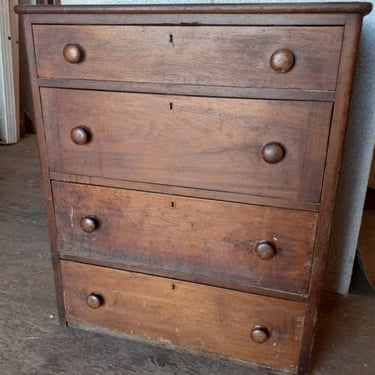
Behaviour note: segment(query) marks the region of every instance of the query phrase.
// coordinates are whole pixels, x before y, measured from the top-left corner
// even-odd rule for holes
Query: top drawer
[[[342,27],[267,27],[227,26],[223,27],[205,26],[194,27],[182,26],[118,26],[34,25],[33,30],[39,77],[52,78],[84,79],[194,85],[206,85],[244,87],[287,88],[325,90],[335,90],[343,30]],[[271,62],[273,54],[280,49],[286,54],[274,55],[274,69]],[[287,73],[277,71],[280,65],[286,69],[291,68]],[[280,62],[284,58],[288,61]]]

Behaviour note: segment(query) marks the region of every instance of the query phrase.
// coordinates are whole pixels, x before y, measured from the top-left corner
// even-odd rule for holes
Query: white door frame
[[[13,6],[18,2],[15,0],[0,0],[0,143],[16,143],[19,139],[19,84],[19,70],[18,47],[18,20],[13,11]]]

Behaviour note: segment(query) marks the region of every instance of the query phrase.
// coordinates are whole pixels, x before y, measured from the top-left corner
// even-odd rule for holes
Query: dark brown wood
[[[96,292],[93,292],[88,295],[86,299],[86,302],[89,307],[93,309],[97,309],[101,307],[104,303],[105,302],[103,297],[100,293]]]
[[[199,198],[214,199],[220,201],[225,201],[241,203],[245,203],[259,205],[264,205],[266,201],[268,205],[283,208],[315,212],[319,211],[320,203],[315,203],[287,200],[280,198],[266,198],[259,196],[217,191],[210,191],[188,188],[138,182],[97,177],[50,172],[50,176],[51,180],[57,180],[61,181],[88,184],[143,191],[148,192],[153,192],[164,193],[182,196],[189,196]]]
[[[246,87],[293,88],[317,90],[335,90],[342,35],[342,27],[317,27],[312,29],[304,27],[242,27],[226,26],[224,34],[221,26],[203,26],[199,27],[179,26],[148,27],[144,26],[65,26],[35,25],[33,30],[36,53],[38,61],[38,75],[45,78],[86,79],[139,82],[212,85]],[[279,48],[288,47],[295,55],[296,63],[293,69],[286,75],[274,71],[269,63],[271,55]],[[85,56],[84,60],[77,64],[67,64],[62,55],[65,46],[72,43],[79,45]],[[237,69],[231,69],[235,60]]]
[[[301,373],[307,373],[312,349],[311,343],[311,339],[315,334],[318,312],[318,307],[321,294],[321,289],[324,278],[324,271],[326,255],[329,248],[329,239],[330,233],[339,173],[341,162],[343,155],[343,149],[351,97],[352,87],[362,22],[362,17],[359,15],[347,15],[347,22],[344,34],[342,53],[342,60],[338,76],[338,84],[337,91],[341,94],[336,98],[332,121],[327,156],[327,161],[325,178],[322,192],[321,213],[319,217],[316,241],[314,248],[314,256],[313,267],[309,292],[310,296],[308,303],[308,313],[306,317],[306,327],[303,336],[302,346],[299,367]]]
[[[284,158],[285,154],[285,150],[283,146],[279,143],[275,142],[272,142],[265,145],[262,150],[262,157],[265,162],[272,164],[278,163],[279,162]]]
[[[307,298],[307,294],[298,294],[280,290],[275,290],[258,286],[250,285],[238,284],[238,282],[234,282],[218,279],[214,279],[200,275],[199,276],[189,275],[189,279],[192,282],[207,285],[225,288],[258,295],[266,295],[270,297],[279,298],[299,302],[306,302]],[[149,267],[146,268],[139,265],[129,264],[125,265],[115,261],[109,261],[101,259],[65,254],[61,254],[60,259],[63,260],[87,264],[128,271],[145,274],[148,274],[150,269]],[[170,270],[161,270],[155,268],[152,273],[153,275],[178,280],[183,280],[185,279],[181,273],[174,272]]]
[[[270,333],[267,327],[259,326],[255,326],[251,332],[251,339],[255,342],[259,344],[263,344],[264,343],[269,339],[270,335]]]
[[[84,216],[80,221],[80,229],[86,233],[91,233],[95,231],[98,227],[98,222],[95,216]]]
[[[301,303],[248,294],[224,289],[105,268],[63,261],[62,268],[68,322],[80,323],[103,327],[126,334],[144,337],[169,345],[176,345],[182,349],[204,353],[217,353],[269,366],[276,366],[294,372],[297,364],[299,344],[304,322],[305,304]],[[86,297],[93,290],[100,292],[105,300],[103,306],[97,309],[91,309],[86,302]],[[250,336],[253,329],[258,326],[266,327],[269,332],[269,339],[262,344],[253,341]]]
[[[276,247],[272,241],[265,240],[261,240],[256,244],[255,248],[255,252],[257,256],[264,260],[268,260],[272,258],[277,254],[277,250]]]
[[[112,14],[143,13],[159,14],[168,13],[196,13],[200,14],[205,13],[209,14],[222,13],[240,13],[273,14],[284,13],[288,14],[299,13],[320,13],[358,13],[365,14],[371,11],[373,5],[368,2],[341,2],[339,3],[332,2],[328,3],[291,3],[237,4],[234,6],[230,4],[200,5],[189,4],[179,5],[128,5],[118,6],[114,5],[98,6],[64,6],[60,7],[42,6],[15,6],[16,13],[45,14],[51,14],[55,13],[64,14]]]
[[[207,25],[237,25],[282,26],[308,26],[345,25],[345,13],[328,13],[290,14],[286,15],[281,13],[280,14],[238,13],[213,13],[208,16],[207,14],[189,13],[160,13],[156,18],[154,14],[145,12],[147,13],[119,14],[83,14],[50,13],[47,20],[44,14],[33,14],[33,24],[44,24],[64,25],[68,24],[91,25],[95,24],[102,25],[161,25],[159,26],[173,25],[177,26],[184,25],[196,26]]]
[[[5,178],[0,186],[1,204],[0,208],[1,234],[1,271],[0,276],[2,304],[0,309],[1,355],[1,374],[19,375],[18,369],[22,366],[21,372],[51,375],[62,371],[70,374],[100,372],[106,374],[123,374],[125,370],[133,375],[161,375],[181,373],[185,375],[257,375],[277,372],[269,369],[261,369],[259,364],[253,366],[234,359],[216,361],[214,356],[192,355],[169,349],[141,338],[137,340],[129,336],[125,339],[103,328],[79,324],[69,323],[69,329],[58,327],[54,294],[53,276],[48,251],[48,238],[40,180],[40,169],[35,135],[29,135],[16,145],[0,148],[0,175],[6,175],[11,168],[13,172],[11,178]],[[345,297],[327,293],[323,296],[318,325],[318,331],[312,363],[312,373],[335,375],[371,375],[375,366],[375,359],[371,350],[375,343],[375,294],[368,295],[364,284],[355,278],[354,290],[362,295],[350,295]]]
[[[58,246],[61,254],[111,261],[125,265],[142,267],[145,272],[154,273],[157,269],[162,276],[164,271],[172,271],[181,278],[187,280],[195,280],[200,276],[221,281],[221,285],[227,281],[233,284],[248,285],[303,294],[308,285],[317,214],[289,210],[171,196],[164,194],[152,194],[127,190],[53,182],[54,203],[58,236]],[[261,259],[256,253],[258,242],[265,239],[273,243],[277,254],[270,260]],[[94,215],[100,223],[99,228],[89,234],[81,229],[81,218],[87,215]]]
[[[81,50],[79,45],[75,44],[66,44],[63,49],[63,54],[64,58],[68,63],[73,64],[77,64],[81,62],[83,58]]]
[[[39,85],[42,87],[63,88],[86,89],[105,91],[129,92],[178,95],[186,95],[215,97],[238,98],[275,99],[288,100],[323,101],[333,101],[335,97],[335,91],[310,90],[267,88],[246,88],[234,87],[212,86],[166,84],[162,83],[158,84],[111,81],[95,80],[69,80],[59,79],[39,78]]]
[[[292,69],[294,65],[295,61],[295,58],[293,52],[287,49],[279,49],[272,54],[270,60],[270,64],[273,69],[277,72],[282,73],[286,73]]]
[[[71,139],[75,144],[79,145],[83,145],[89,142],[91,138],[90,132],[88,128],[87,127],[80,126],[72,128],[71,133]]]
[[[21,29],[25,43],[26,53],[28,61],[30,85],[31,89],[35,125],[37,129],[37,135],[39,152],[41,169],[42,185],[46,204],[48,223],[49,221],[49,235],[51,254],[51,258],[54,271],[54,277],[59,320],[63,325],[65,322],[65,311],[63,299],[63,292],[61,279],[60,264],[57,253],[56,230],[54,223],[54,214],[52,193],[48,171],[48,161],[46,157],[46,142],[43,130],[43,118],[38,86],[36,62],[32,38],[32,29],[30,15],[21,15]]]
[[[370,3],[268,4],[167,6],[17,7],[22,16],[28,51],[50,225],[52,254],[60,312],[64,318],[63,294],[69,323],[91,325],[174,345],[180,349],[253,362],[272,371],[276,369],[303,375],[307,372],[317,316],[317,311],[348,112],[362,16],[372,8]],[[63,286],[59,271],[63,266]]]
[[[48,153],[50,170],[55,172],[161,184],[175,186],[264,196],[319,203],[325,160],[325,153],[331,115],[331,103],[323,103],[204,98],[151,95],[108,93],[90,91],[42,89],[40,94],[45,108],[45,131],[47,142],[50,146]],[[268,164],[262,158],[262,148],[271,141],[283,144],[285,158],[280,163]],[[92,135],[92,141],[82,147],[72,142],[70,138],[71,128],[83,125],[87,127]],[[294,117],[288,116],[293,111]]]

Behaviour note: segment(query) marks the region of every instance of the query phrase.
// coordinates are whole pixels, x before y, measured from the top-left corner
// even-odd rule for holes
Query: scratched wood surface
[[[212,355],[217,354],[269,366],[281,368],[295,373],[297,365],[306,307],[305,303],[278,299],[193,283],[108,268],[67,261],[62,261],[61,265],[67,321],[95,327],[100,327],[133,336],[138,336],[172,347],[176,346],[177,351],[184,350]],[[266,330],[268,339],[261,343],[251,340],[250,334],[254,328],[259,326]],[[96,308],[89,307],[86,299],[94,294],[100,296],[101,305]]]
[[[197,27],[185,26],[139,26],[45,25],[35,25],[33,28],[39,77],[52,78],[87,79],[159,83],[199,84],[245,87],[266,87],[335,90],[343,28],[339,27],[265,27],[225,26],[225,33],[220,26],[201,26]],[[286,46],[295,54],[296,64],[288,75],[279,74],[271,69],[269,60],[273,52]],[[82,60],[77,64],[66,64],[62,53],[64,46],[69,43],[80,45]],[[232,69],[235,62],[236,68]]]
[[[226,99],[178,96],[41,88],[41,94],[49,171],[141,182],[215,191],[236,193],[306,202],[319,202],[325,164],[325,156],[329,132],[332,104],[320,102]],[[281,143],[286,155],[277,163],[267,163],[262,157],[263,147],[273,142]],[[89,135],[89,142],[79,146],[71,140],[71,129],[83,126]],[[207,192],[207,197],[212,198],[211,192]]]
[[[60,256],[76,256],[92,260],[113,262],[117,267],[122,266],[126,269],[189,281],[200,282],[237,289],[246,286],[277,290],[304,295],[308,290],[317,214],[300,211],[191,198],[162,194],[151,194],[143,192],[53,181],[53,189],[58,248]],[[275,249],[275,255],[269,259],[261,259],[255,251],[260,240],[267,240]],[[80,222],[87,215],[95,218],[99,226],[91,233],[87,233],[82,230]]]
[[[46,221],[42,199],[38,158],[34,136],[22,140],[20,144],[12,146],[0,146],[0,338],[0,373],[6,375],[51,375],[58,374],[81,375],[124,375],[266,375],[266,373],[235,364],[228,364],[201,357],[178,353],[162,348],[107,335],[60,326],[57,319],[52,270],[50,263]],[[375,344],[375,297],[358,295],[345,298],[327,294],[324,298],[315,351],[312,363],[312,375],[373,375],[375,364],[372,348]]]

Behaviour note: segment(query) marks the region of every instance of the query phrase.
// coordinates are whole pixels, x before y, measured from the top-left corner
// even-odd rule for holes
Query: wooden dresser
[[[347,119],[362,18],[372,8],[370,3],[313,3],[309,4],[269,4],[158,6],[35,6],[17,7],[26,41],[48,216],[58,304],[62,322],[117,332],[195,353],[248,363],[269,370],[302,374],[307,372],[317,316],[317,310]]]

